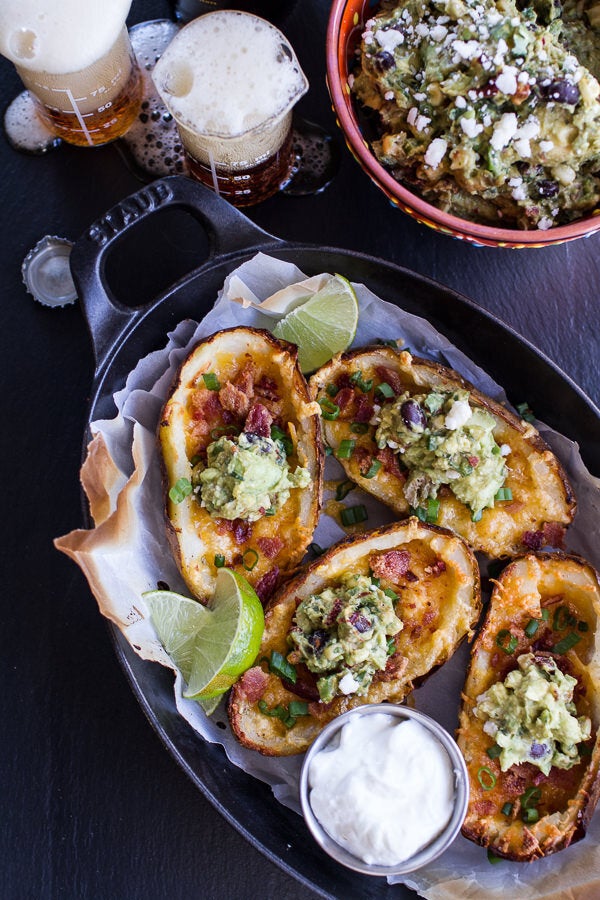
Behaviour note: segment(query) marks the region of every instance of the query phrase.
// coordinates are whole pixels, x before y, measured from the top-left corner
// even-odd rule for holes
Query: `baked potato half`
[[[497,559],[548,546],[562,546],[564,531],[575,515],[575,498],[564,469],[534,427],[484,395],[451,369],[387,347],[371,347],[343,353],[316,372],[310,380],[311,396],[321,404],[325,442],[330,445],[351,480],[393,509],[400,517],[415,511],[421,517],[458,532],[474,549]]]
[[[461,641],[470,634],[480,614],[480,579],[475,557],[466,543],[454,533],[412,518],[337,543],[279,590],[267,606],[262,646],[255,664],[232,688],[228,709],[232,729],[242,744],[269,756],[303,753],[328,721],[358,704],[402,701],[414,686],[453,655]]]
[[[158,434],[163,476],[167,533],[176,561],[189,588],[199,600],[212,596],[218,567],[225,566],[244,574],[264,600],[273,591],[281,574],[289,573],[302,559],[316,526],[322,498],[322,469],[323,453],[318,408],[309,398],[307,385],[297,363],[297,347],[278,340],[267,331],[240,327],[218,332],[195,347],[180,367],[160,416]]]
[[[529,554],[508,564],[495,584],[485,620],[473,646],[463,695],[458,741],[469,771],[470,799],[462,833],[471,840],[489,848],[494,854],[516,861],[530,861],[563,849],[583,837],[599,795],[600,742],[597,735],[600,722],[600,579],[595,569],[581,558],[559,554]]]

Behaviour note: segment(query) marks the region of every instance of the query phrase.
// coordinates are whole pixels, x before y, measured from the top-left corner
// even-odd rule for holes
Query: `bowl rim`
[[[404,875],[423,867],[434,860],[452,844],[460,832],[467,810],[469,799],[469,779],[465,760],[452,735],[433,718],[424,713],[405,705],[387,703],[365,704],[352,708],[329,722],[308,749],[303,760],[299,783],[300,805],[305,822],[314,839],[327,854],[346,867],[363,874],[382,877]],[[327,833],[311,809],[309,795],[309,769],[314,756],[334,737],[350,718],[378,713],[389,715],[403,721],[412,720],[424,726],[439,742],[449,758],[454,774],[455,796],[452,814],[444,829],[431,841],[411,857],[395,865],[387,866],[367,863],[346,850]]]
[[[344,91],[345,80],[340,69],[342,50],[339,46],[341,27],[346,8],[351,0],[333,0],[329,16],[326,35],[326,57],[327,85],[338,121],[351,150],[370,177],[392,202],[397,202],[404,211],[416,216],[419,221],[455,236],[462,237],[475,243],[529,247],[538,247],[570,241],[582,237],[588,237],[600,230],[600,208],[588,215],[572,222],[545,230],[540,229],[524,230],[503,228],[475,223],[443,211],[419,197],[395,179],[378,161],[367,145],[353,117],[349,111]]]

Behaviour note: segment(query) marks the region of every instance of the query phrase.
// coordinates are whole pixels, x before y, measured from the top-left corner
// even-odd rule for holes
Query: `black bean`
[[[402,419],[407,428],[410,428],[411,430],[424,429],[427,424],[426,416],[419,404],[413,400],[406,400],[401,406],[400,411]]]
[[[538,759],[543,756],[547,753],[547,747],[545,744],[541,744],[534,741],[531,746],[530,752],[529,756],[533,759]]]
[[[559,183],[548,180],[542,180],[537,183],[536,186],[539,196],[549,198],[556,196],[559,192]]]
[[[561,79],[550,82],[551,83],[544,85],[540,85],[540,91],[542,98],[550,102],[557,102],[572,105],[576,105],[580,99],[580,92],[578,87],[571,82]]]
[[[396,67],[394,55],[387,51],[379,51],[373,58],[374,67],[381,72],[386,72]]]
[[[329,633],[325,630],[321,629],[317,629],[311,633],[307,639],[313,650],[317,655],[321,653],[329,639]]]

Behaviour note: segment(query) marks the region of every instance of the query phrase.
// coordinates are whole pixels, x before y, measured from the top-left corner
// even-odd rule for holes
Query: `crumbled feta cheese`
[[[527,199],[528,195],[525,184],[522,184],[515,187],[512,192],[512,196],[514,200],[518,201]]]
[[[539,120],[534,116],[529,116],[525,123],[518,128],[517,135],[520,138],[530,139],[535,138],[539,135],[540,128]]]
[[[542,153],[547,153],[553,149],[554,145],[553,141],[549,140],[542,140],[539,144],[539,148]]]
[[[517,117],[515,113],[504,113],[494,127],[493,133],[490,141],[491,147],[497,151],[502,150],[511,140],[517,131],[518,123]]]
[[[496,86],[500,92],[508,96],[512,96],[517,90],[517,80],[513,73],[504,70],[496,78]]]
[[[539,220],[538,225],[539,230],[547,230],[551,228],[554,224],[552,220],[548,217],[544,217]]]
[[[472,411],[467,400],[455,400],[450,410],[445,417],[444,422],[444,426],[450,430],[455,430],[463,426],[471,418]]]
[[[459,121],[462,130],[469,138],[474,138],[483,131],[483,125],[479,124],[474,117],[463,116]]]
[[[491,117],[489,114],[485,114],[482,121],[483,121],[484,127],[487,127],[486,128],[490,126],[492,121]]]
[[[427,94],[425,93],[419,92],[414,94],[414,99],[419,102],[421,102],[427,99]]]
[[[519,138],[514,140],[513,145],[516,152],[519,157],[523,159],[531,157],[531,146],[529,141],[525,138]]]
[[[509,186],[513,187],[517,187],[523,183],[523,179],[520,176],[516,177],[510,178],[508,182]]]
[[[339,682],[338,687],[341,693],[348,695],[356,692],[360,686],[358,682],[354,678],[351,672],[346,672]]]
[[[435,42],[439,42],[443,41],[447,34],[448,30],[445,26],[441,25],[436,25],[431,29],[430,33],[431,37]]]
[[[455,99],[455,104],[457,108],[462,109],[466,108],[467,104],[467,102],[465,98],[461,96],[457,96]]]
[[[418,110],[416,107],[412,107],[409,111],[407,115],[407,121],[409,125],[414,125],[418,114]]]
[[[415,122],[415,127],[417,131],[421,132],[425,130],[430,123],[432,119],[423,115],[418,115]]]
[[[456,40],[452,42],[452,48],[462,59],[474,59],[481,51],[481,46],[478,41],[474,40],[465,41],[461,40]]]
[[[501,456],[505,457],[509,455],[511,453],[511,449],[509,445],[505,443],[503,443],[500,447],[500,452]]]
[[[446,152],[447,148],[447,141],[441,138],[436,138],[430,143],[424,156],[425,163],[435,170],[438,167]]]
[[[421,22],[415,26],[415,31],[420,37],[424,37],[429,35],[429,26]]]
[[[376,32],[376,39],[382,49],[393,54],[394,49],[404,42],[404,36],[401,31],[394,29],[385,30],[381,29]]]

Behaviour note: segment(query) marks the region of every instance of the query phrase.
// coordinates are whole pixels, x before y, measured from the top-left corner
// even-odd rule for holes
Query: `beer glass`
[[[219,10],[195,18],[177,34],[157,63],[152,76],[159,94],[176,121],[189,166],[190,174],[237,206],[251,206],[271,196],[289,179],[293,166],[292,139],[292,108],[308,88],[308,82],[288,41],[278,29],[259,17],[236,10]]]
[[[126,132],[138,114],[141,101],[142,80],[124,23],[132,0],[117,0],[103,4],[96,0],[61,0],[60,5],[53,0],[23,0],[17,4],[5,4],[0,10],[0,52],[13,62],[22,81],[35,100],[38,115],[55,135],[69,143],[81,146],[96,146],[112,141]]]

